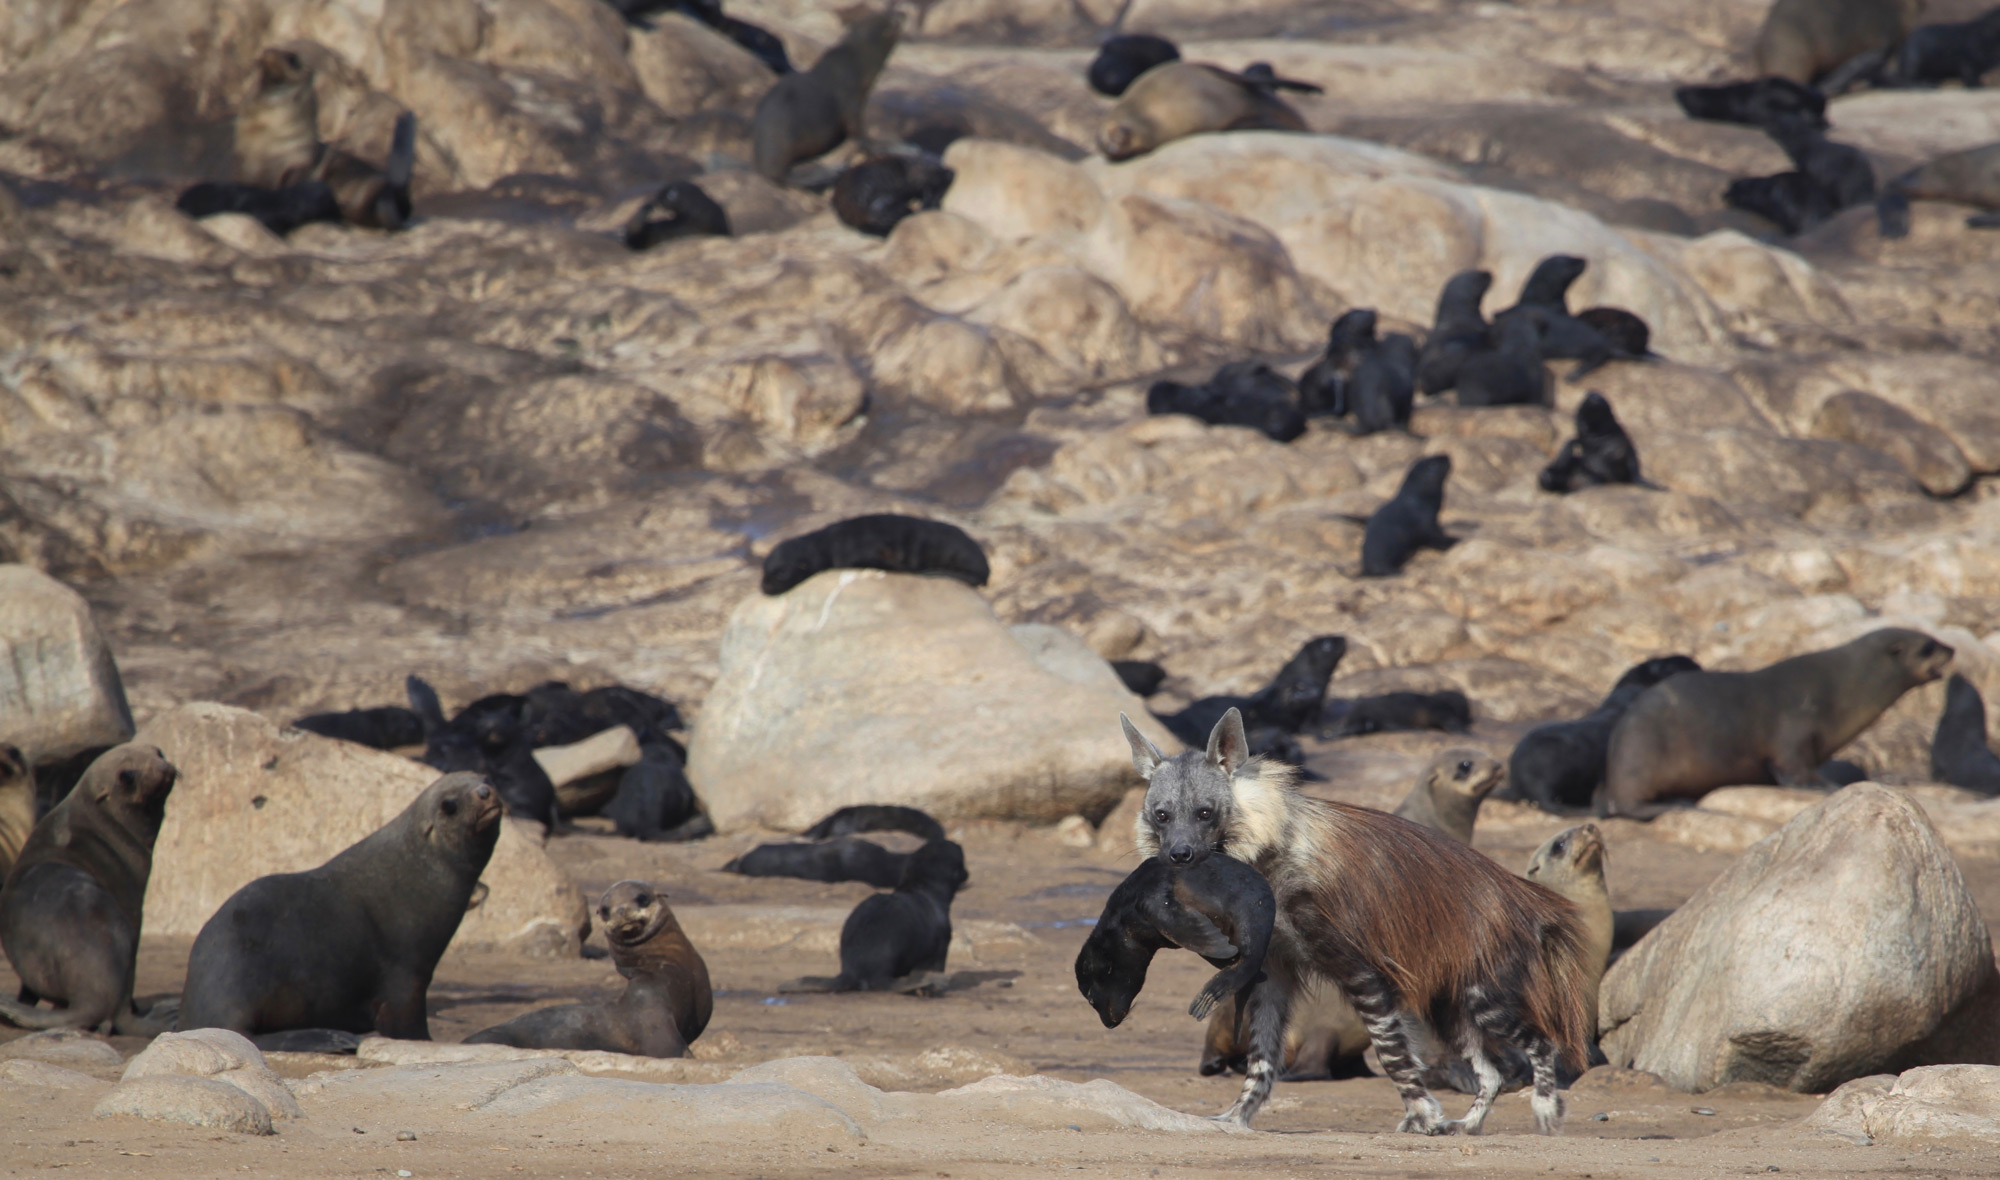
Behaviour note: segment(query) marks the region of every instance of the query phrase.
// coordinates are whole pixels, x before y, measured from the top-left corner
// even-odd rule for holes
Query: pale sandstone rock
[[[27,1059],[0,1060],[0,1087],[26,1087],[68,1091],[100,1089],[108,1084],[99,1079],[86,1074],[42,1061]]]
[[[125,1083],[141,1078],[186,1076],[213,1078],[236,1087],[258,1102],[274,1121],[302,1117],[302,1110],[277,1074],[269,1067],[255,1045],[241,1035],[221,1028],[164,1033],[127,1063],[121,1079]]]
[[[1054,233],[1081,233],[1090,229],[1104,213],[1104,198],[1086,168],[1028,148],[985,140],[962,139],[952,143],[943,160],[957,174],[942,204],[943,212],[970,220],[1001,241]]]
[[[1866,1074],[1924,1042],[1980,991],[1993,972],[1993,948],[1958,868],[1928,820],[1907,798],[1871,783],[1843,790],[1758,844],[1615,964],[1604,980],[1600,1004],[1602,1043],[1610,1063],[1655,1071],[1677,1088],[1700,1091],[1733,1081],[1760,1081],[1811,1093]]]
[[[133,721],[117,665],[83,598],[68,587],[28,565],[0,565],[0,667],[0,741],[20,747],[33,762],[54,762],[93,748],[117,745],[132,737]]]
[[[253,713],[217,704],[192,704],[153,719],[141,739],[162,749],[181,773],[154,851],[146,913],[148,934],[192,936],[235,891],[259,876],[314,868],[394,818],[438,773],[409,759],[280,727]],[[503,818],[500,838],[482,880],[491,892],[460,923],[453,946],[502,945],[538,953],[574,953],[588,914],[581,895],[522,825]]]
[[[154,1122],[171,1122],[248,1134],[273,1134],[271,1115],[262,1103],[234,1084],[208,1077],[164,1075],[139,1078],[121,1083],[96,1104],[93,1113],[97,1118],[132,1117]]]
[[[32,1033],[0,1045],[0,1060],[26,1060],[79,1068],[107,1068],[123,1065],[124,1058],[113,1045],[89,1033],[75,1029],[57,1029]]]
[[[1974,476],[1963,455],[1948,434],[1874,395],[1848,390],[1824,401],[1814,421],[1812,433],[1816,437],[1848,442],[1880,450],[1894,458],[1927,492],[1942,496],[1953,495],[1964,489]]]

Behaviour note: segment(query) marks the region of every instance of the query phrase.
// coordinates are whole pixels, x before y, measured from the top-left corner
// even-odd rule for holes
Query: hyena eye
[[[1155,820],[1160,823],[1166,823],[1171,820],[1171,816],[1170,812],[1164,809],[1157,809],[1154,814]]]
[[[1199,808],[1196,813],[1198,820],[1204,822],[1212,820],[1214,814],[1212,810],[1207,808]]]

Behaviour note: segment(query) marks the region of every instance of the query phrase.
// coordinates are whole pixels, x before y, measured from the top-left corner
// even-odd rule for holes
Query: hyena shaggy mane
[[[1267,1099],[1283,1055],[1283,1034],[1292,998],[1309,986],[1335,986],[1361,1015],[1384,1070],[1396,1086],[1406,1109],[1399,1130],[1429,1134],[1479,1132],[1503,1081],[1493,1057],[1508,1046],[1524,1053],[1534,1071],[1532,1105],[1538,1129],[1551,1135],[1561,1128],[1558,1062],[1580,1067],[1586,1054],[1588,974],[1578,911],[1561,896],[1510,873],[1478,852],[1385,812],[1307,798],[1294,790],[1292,768],[1251,760],[1240,714],[1231,709],[1215,727],[1206,748],[1167,758],[1122,717],[1136,767],[1150,784],[1135,833],[1140,853],[1183,866],[1210,855],[1227,855],[1259,868],[1275,892],[1278,912],[1262,981],[1248,995],[1243,1024],[1249,1044],[1249,1073],[1239,1100],[1221,1118],[1247,1125]],[[1440,1043],[1464,1055],[1479,1079],[1479,1090],[1465,1118],[1449,1121],[1423,1081],[1417,1046],[1427,1043],[1426,1025]]]

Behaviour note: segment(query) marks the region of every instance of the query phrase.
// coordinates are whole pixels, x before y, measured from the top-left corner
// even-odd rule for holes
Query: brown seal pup
[[[32,765],[19,749],[10,745],[0,744],[0,882],[5,880],[35,825],[36,815],[36,788]]]
[[[1654,685],[1635,701],[1612,734],[1607,763],[1605,813],[1649,819],[1676,803],[1691,803],[1718,786],[1745,784],[1828,787],[1819,768],[1910,689],[1939,678],[1952,660],[1953,649],[1914,629],[1885,628],[1833,649],[1794,657],[1753,672],[1687,672]]]
[[[1362,1056],[1371,1043],[1368,1033],[1358,1014],[1337,988],[1315,985],[1305,989],[1295,1002],[1285,1025],[1282,1081],[1338,1080],[1372,1076]],[[1247,1070],[1248,1041],[1240,1027],[1238,1006],[1234,997],[1228,997],[1212,1012],[1205,1035],[1199,1071],[1205,1077],[1227,1072],[1242,1074]]]
[[[2000,209],[2000,142],[1944,155],[1888,182],[1876,204],[1882,237],[1896,239],[1907,237],[1910,227],[1910,201],[1918,199],[1969,205],[1988,212],[1967,219],[1970,228],[2000,228],[2000,219],[1992,212]]]
[[[296,53],[282,48],[266,48],[257,59],[258,74],[252,96],[240,107],[233,120],[235,179],[242,183],[275,190],[308,179],[323,153],[318,131],[318,109],[311,67]]]
[[[0,1000],[0,1017],[25,1028],[97,1028],[107,1023],[120,1034],[149,1035],[165,1030],[135,1012],[132,1003],[135,962],[154,843],[177,772],[155,747],[127,743],[97,757],[71,791],[34,828],[0,891],[0,943],[22,982],[18,1002]],[[52,1012],[33,1007],[41,998],[60,1006]]]
[[[440,777],[389,823],[312,870],[261,877],[234,893],[202,927],[190,954],[180,1022],[182,1028],[224,1028],[252,1037],[304,1029],[378,1033],[391,1038],[429,1040],[426,992],[438,960],[455,933],[497,842],[503,806],[499,793],[477,773],[456,772]]]
[[[616,1002],[568,1004],[534,1011],[466,1037],[466,1043],[502,1044],[519,1048],[597,1050],[661,1058],[686,1056],[688,1046],[703,1032],[712,1014],[712,992],[706,963],[684,935],[660,890],[642,882],[627,880],[617,883],[604,893],[597,908],[617,970],[631,982]]]
[[[1478,811],[1485,798],[1505,780],[1506,766],[1485,751],[1469,748],[1453,748],[1439,753],[1419,776],[1411,791],[1395,810],[1393,814],[1439,832],[1463,844],[1470,845]]]
[[[1922,0],[1775,0],[1757,35],[1753,51],[1756,74],[1761,77],[1781,77],[1806,85],[1860,55],[1887,48],[1902,38],[1922,8]]]
[[[862,18],[806,72],[783,75],[759,101],[753,119],[755,171],[775,183],[781,183],[794,164],[820,157],[849,139],[865,142],[864,115],[871,90],[901,32],[902,16],[891,11]]]
[[[1098,134],[1098,147],[1109,160],[1120,161],[1149,152],[1169,142],[1202,132],[1261,129],[1300,131],[1308,130],[1302,115],[1275,95],[1276,88],[1317,90],[1302,83],[1296,83],[1181,61],[1169,61],[1150,69],[1134,81],[1108,115]]]
[[[1534,851],[1524,876],[1564,897],[1578,909],[1582,938],[1581,959],[1587,970],[1587,1013],[1590,1041],[1597,1040],[1597,992],[1613,946],[1615,921],[1604,878],[1605,845],[1599,828],[1588,823],[1562,831]]]

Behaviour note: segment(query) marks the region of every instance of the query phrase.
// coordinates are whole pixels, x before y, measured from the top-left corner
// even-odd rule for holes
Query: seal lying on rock
[[[1169,381],[1157,381],[1149,388],[1146,405],[1149,415],[1185,414],[1212,425],[1250,426],[1277,442],[1292,442],[1306,430],[1305,415],[1299,405],[1298,391],[1288,379],[1262,362],[1242,361],[1225,364],[1202,386],[1191,386]]]
[[[1345,654],[1348,644],[1343,636],[1320,636],[1306,642],[1268,684],[1249,697],[1218,695],[1198,699],[1178,713],[1158,717],[1175,736],[1190,744],[1200,744],[1227,711],[1234,708],[1242,710],[1253,747],[1262,757],[1272,742],[1266,732],[1283,735],[1297,734],[1319,718],[1331,675]]]
[[[1947,683],[1946,702],[1934,734],[1931,750],[1932,773],[1939,782],[1988,795],[2000,795],[2000,756],[1996,756],[1989,744],[1984,702],[1977,688],[1962,676],[1954,674]]]
[[[1363,541],[1361,574],[1365,577],[1383,577],[1395,575],[1419,549],[1427,548],[1447,550],[1458,542],[1444,532],[1438,520],[1444,497],[1444,486],[1451,469],[1451,456],[1440,454],[1420,458],[1410,467],[1396,495],[1367,518]]]
[[[347,222],[357,226],[395,231],[407,226],[413,211],[411,193],[416,145],[415,115],[404,111],[395,122],[390,152],[381,168],[342,149],[326,149],[313,175],[326,183],[333,192]]]
[[[662,892],[645,883],[626,880],[613,885],[602,897],[596,910],[618,972],[630,981],[618,1000],[608,1003],[578,1003],[536,1010],[465,1037],[467,1044],[496,1044],[533,1049],[595,1050],[661,1058],[686,1056],[689,1045],[705,1030],[712,1012],[712,991],[705,961],[685,937]]]
[[[1877,203],[1880,232],[1884,238],[1899,239],[1909,235],[1911,199],[1931,200],[1969,205],[1989,212],[1968,218],[1966,225],[1972,228],[2000,228],[2000,200],[2000,144],[1991,144],[1939,157],[1890,181]]]
[[[792,73],[792,67],[781,40],[761,27],[726,15],[719,0],[606,0],[631,26],[649,30],[655,27],[649,18],[663,13],[678,12],[714,29],[755,56],[775,73],[782,75]]]
[[[183,1028],[225,1028],[251,1037],[300,1029],[327,1029],[350,1033],[376,1032],[397,1039],[428,1040],[427,990],[437,963],[460,924],[499,836],[502,806],[498,793],[478,775],[460,772],[440,777],[389,823],[311,871],[259,877],[230,896],[202,928],[191,950],[180,1022]]]
[[[1587,268],[1587,260],[1575,256],[1551,255],[1540,261],[1523,286],[1516,305],[1494,316],[1495,333],[1504,343],[1509,322],[1518,319],[1532,320],[1540,334],[1540,353],[1544,360],[1574,359],[1580,362],[1565,378],[1573,383],[1618,356],[1617,351],[1598,329],[1568,312],[1567,291]],[[1463,388],[1459,399],[1464,403]]]
[[[819,840],[872,831],[899,831],[909,833],[927,841],[943,840],[946,834],[942,824],[920,809],[898,805],[856,805],[840,808],[801,833],[809,839]]]
[[[1752,54],[1758,75],[1780,77],[1807,85],[1859,55],[1886,48],[1899,40],[1922,5],[1922,0],[1775,0],[1757,35]]]
[[[1691,672],[1677,675],[1645,691],[1620,720],[1610,741],[1604,798],[1607,814],[1649,818],[1678,803],[1691,803],[1718,786],[1744,784],[1824,787],[1819,767],[1912,688],[1939,678],[1953,657],[1953,649],[1918,631],[1887,627],[1833,649],[1794,657],[1753,672]]]
[[[1675,100],[1691,118],[1760,127],[1780,118],[1804,118],[1824,127],[1825,96],[1811,87],[1784,77],[1766,77],[1754,80],[1710,86],[1686,86],[1675,89]]]
[[[623,236],[628,250],[643,251],[666,241],[693,236],[730,236],[732,231],[726,211],[692,181],[677,181],[669,184],[635,210],[624,227]]]
[[[1424,768],[1406,798],[1395,808],[1393,814],[1470,845],[1478,811],[1485,798],[1505,780],[1506,768],[1496,759],[1480,749],[1456,748],[1441,752]]]
[[[1419,354],[1417,387],[1424,395],[1433,396],[1456,387],[1461,368],[1471,356],[1491,350],[1495,344],[1491,328],[1480,307],[1492,283],[1491,273],[1481,270],[1470,270],[1456,274],[1446,283],[1439,296],[1433,326]]]
[[[948,839],[930,842],[910,855],[903,876],[892,893],[877,893],[859,903],[844,922],[840,939],[841,972],[836,978],[809,977],[781,986],[780,991],[794,992],[867,990],[936,994],[948,985],[943,974],[951,938],[950,907],[955,894],[969,880],[961,847]]]
[[[0,1000],[0,1018],[26,1029],[107,1027],[123,1035],[153,1035],[166,1029],[156,1016],[142,1016],[133,1008],[134,973],[154,844],[177,773],[155,747],[125,743],[97,758],[70,792],[33,827],[0,889],[0,943],[21,983],[18,1001]],[[52,1011],[34,1007],[43,998],[58,1006]]]
[[[1117,162],[1150,152],[1169,142],[1204,132],[1257,129],[1307,131],[1304,118],[1275,94],[1280,89],[1319,93],[1319,87],[1271,75],[1268,65],[1260,72],[1235,73],[1212,66],[1170,60],[1146,71],[1126,90],[1103,124],[1098,135],[1098,146],[1107,159]]]
[[[423,721],[414,710],[399,706],[385,706],[308,715],[292,722],[292,727],[323,736],[384,750],[423,744],[425,736]]]
[[[780,595],[822,571],[839,568],[874,569],[898,573],[946,575],[976,587],[985,585],[991,571],[980,545],[956,525],[895,514],[871,514],[840,521],[777,544],[764,559],[761,589],[767,595]]]
[[[1978,88],[1984,75],[2000,65],[2000,8],[1969,21],[1923,25],[1914,29],[1885,57],[1882,68],[1869,80],[1875,85],[1886,87],[1924,87],[1956,79],[1967,88]]]
[[[1147,34],[1121,34],[1106,39],[1087,68],[1086,81],[1092,90],[1109,97],[1120,97],[1143,74],[1157,65],[1181,59],[1177,45],[1164,38]]]
[[[1768,218],[1787,234],[1796,234],[1821,223],[1845,209],[1876,200],[1876,182],[1872,166],[1861,150],[1829,141],[1818,127],[1802,119],[1779,119],[1765,125],[1766,133],[1783,148],[1794,164],[1794,170],[1768,177],[1746,178],[1732,182],[1724,193],[1725,204]]]
[[[1538,476],[1538,483],[1543,490],[1561,494],[1594,485],[1642,482],[1636,449],[1616,418],[1608,401],[1599,393],[1591,391],[1580,405],[1575,416],[1576,436],[1564,443],[1557,456]]]
[[[1179,947],[1200,955],[1221,969],[1199,992],[1188,1009],[1197,1019],[1207,1017],[1218,1001],[1230,1001],[1259,978],[1275,921],[1275,901],[1270,885],[1253,867],[1225,857],[1210,857],[1189,867],[1169,866],[1152,857],[1135,869],[1113,892],[1074,963],[1078,987],[1108,1029],[1120,1025],[1142,988],[1151,962],[1158,950]]]
[[[895,155],[872,158],[844,171],[833,188],[833,206],[837,216],[846,225],[871,236],[884,237],[902,220],[915,211],[938,209],[956,174],[938,162],[918,157]]]
[[[849,140],[865,141],[865,112],[871,91],[901,32],[902,16],[889,11],[863,17],[806,72],[783,75],[759,101],[752,121],[755,171],[775,183],[782,183],[794,164],[818,158]]]
[[[714,833],[713,823],[702,813],[701,804],[685,774],[686,752],[679,743],[662,735],[642,744],[640,761],[624,769],[613,797],[600,810],[598,815],[612,820],[619,835],[646,841],[675,842],[697,839]]]
[[[1453,689],[1433,693],[1395,692],[1347,701],[1328,702],[1322,723],[1313,731],[1319,736],[1329,738],[1360,736],[1382,732],[1434,729],[1450,732],[1465,732],[1471,725],[1470,703],[1463,694]]]
[[[722,871],[757,877],[785,877],[826,882],[860,881],[878,888],[894,888],[901,879],[911,854],[894,852],[870,840],[846,836],[818,843],[771,843],[761,845],[723,865]]]
[[[1583,718],[1540,726],[1526,734],[1516,745],[1510,757],[1507,784],[1499,797],[1521,799],[1558,814],[1587,810],[1604,774],[1611,733],[1632,703],[1649,688],[1674,675],[1702,670],[1693,659],[1677,655],[1649,659],[1627,670],[1597,708]]]
[[[1111,667],[1128,690],[1141,697],[1150,697],[1159,691],[1167,676],[1166,669],[1156,662],[1139,660],[1110,660]]]
[[[321,180],[308,179],[298,183],[276,189],[238,183],[204,182],[188,187],[176,200],[176,209],[190,218],[199,219],[226,213],[237,213],[252,217],[273,233],[282,237],[304,225],[316,222],[340,222],[343,218],[341,206],[333,190]]]

